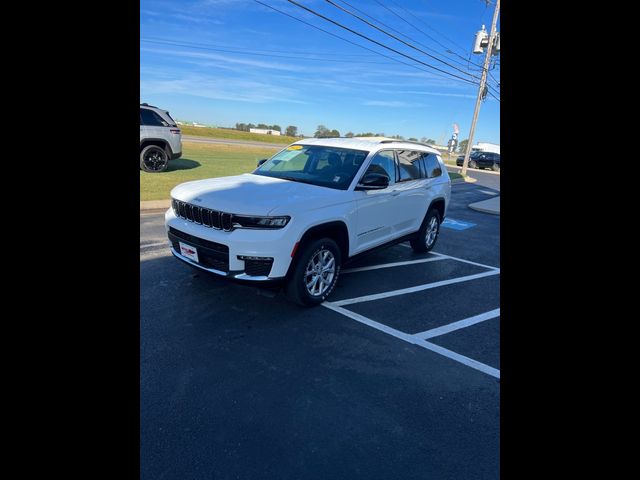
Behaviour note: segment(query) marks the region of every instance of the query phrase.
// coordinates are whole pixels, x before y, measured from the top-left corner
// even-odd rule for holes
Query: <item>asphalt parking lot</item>
[[[373,479],[494,479],[499,477],[500,323],[499,216],[477,212],[466,206],[499,193],[477,184],[454,184],[452,202],[434,252],[418,256],[404,243],[346,265],[330,302],[308,310],[250,287],[237,285],[188,267],[171,256],[164,235],[162,214],[141,214],[140,283],[141,479],[242,479],[265,478],[294,479],[360,478]]]

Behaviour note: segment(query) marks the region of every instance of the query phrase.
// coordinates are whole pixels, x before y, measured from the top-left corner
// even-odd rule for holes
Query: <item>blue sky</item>
[[[318,124],[347,133],[371,132],[420,138],[425,136],[444,144],[451,134],[454,121],[460,126],[460,139],[467,139],[478,87],[446,76],[366,41],[302,10],[285,0],[260,0],[265,3],[363,46],[419,67],[412,68],[340,40],[249,0],[194,0],[188,1],[140,0],[140,100],[169,110],[174,118],[221,126],[234,126],[236,122],[286,125],[296,125],[301,133],[312,136]],[[469,57],[475,33],[483,23],[489,28],[494,9],[482,0],[345,0],[350,4],[394,29],[390,32],[421,49],[445,60],[465,72],[469,72]],[[465,78],[463,74],[384,35],[322,0],[295,0],[394,49]],[[499,102],[489,96],[482,104],[474,141],[500,143]],[[498,66],[491,73],[493,86],[500,79]],[[483,55],[471,55],[471,62],[481,63]],[[394,11],[414,25],[408,24],[383,6]],[[445,47],[458,54],[445,53]]]

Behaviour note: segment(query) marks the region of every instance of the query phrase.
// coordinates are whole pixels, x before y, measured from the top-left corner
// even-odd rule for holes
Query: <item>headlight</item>
[[[268,229],[280,229],[287,225],[290,219],[290,216],[272,217],[257,217],[232,215],[233,227],[238,228]]]

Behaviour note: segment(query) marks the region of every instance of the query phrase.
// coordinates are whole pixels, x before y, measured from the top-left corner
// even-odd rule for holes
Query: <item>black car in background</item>
[[[477,168],[481,169],[486,168],[490,168],[495,171],[500,171],[500,154],[491,152],[474,152],[470,154],[468,166],[470,168]],[[458,166],[462,166],[464,161],[464,155],[462,155],[457,157],[456,164]]]

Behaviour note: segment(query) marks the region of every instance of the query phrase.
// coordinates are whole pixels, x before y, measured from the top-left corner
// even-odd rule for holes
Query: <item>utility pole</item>
[[[480,84],[473,117],[461,173],[464,176],[467,172],[468,163],[471,150],[473,143],[473,138],[480,107],[484,94],[489,66],[495,42],[497,21],[499,12],[500,0],[496,0],[496,4],[493,17],[487,48],[486,55],[482,72]]]

